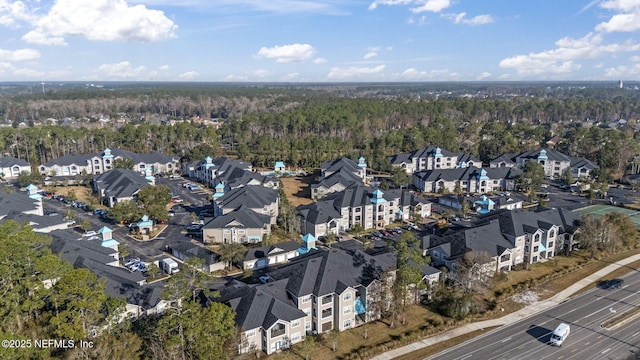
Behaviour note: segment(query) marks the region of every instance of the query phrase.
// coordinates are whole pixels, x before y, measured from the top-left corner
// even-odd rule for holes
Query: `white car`
[[[125,267],[129,267],[140,262],[141,260],[138,258],[131,258],[125,263],[124,264]]]
[[[83,236],[86,237],[96,236],[98,234],[94,231],[88,231],[84,233]]]

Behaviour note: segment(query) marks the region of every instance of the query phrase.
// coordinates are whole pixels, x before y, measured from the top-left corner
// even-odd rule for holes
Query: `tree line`
[[[125,300],[107,295],[106,280],[83,268],[75,268],[50,251],[51,238],[46,235],[34,233],[30,226],[9,220],[0,225],[0,337],[6,341],[0,349],[0,358],[5,359],[136,359],[152,358],[157,359],[197,358],[202,359],[223,359],[229,353],[228,346],[234,346],[237,339],[233,311],[223,304],[213,304],[204,308],[194,294],[205,291],[206,277],[199,271],[194,269],[202,265],[196,260],[189,261],[180,273],[168,280],[161,297],[168,305],[164,315],[147,317],[140,321],[132,322],[124,315]],[[53,339],[67,342],[47,348],[37,348],[33,342],[37,339]],[[93,343],[93,347],[80,347],[80,340]]]
[[[240,94],[227,94],[235,105],[234,111],[222,111],[226,106],[220,95],[199,93],[194,90],[185,94],[155,91],[144,94],[135,92],[116,95],[87,97],[71,98],[69,93],[54,100],[61,103],[90,101],[101,104],[98,108],[84,107],[76,112],[61,110],[79,121],[75,126],[36,126],[24,128],[0,127],[0,150],[3,154],[24,159],[35,165],[66,155],[99,152],[108,147],[117,147],[137,152],[159,152],[180,156],[185,162],[209,155],[238,157],[259,167],[272,167],[274,162],[283,160],[291,167],[316,168],[324,161],[343,156],[354,158],[365,156],[371,168],[389,170],[388,156],[411,151],[429,145],[471,154],[486,162],[503,153],[517,153],[546,146],[546,140],[557,135],[563,139],[555,148],[571,156],[583,157],[597,162],[615,177],[620,176],[638,150],[635,121],[640,113],[640,107],[628,91],[616,97],[585,93],[573,93],[574,97],[446,98],[439,99],[347,97],[319,91],[278,89],[271,93],[263,89],[244,103]],[[78,120],[97,113],[129,114],[130,121],[124,126],[101,127]],[[184,105],[177,106],[181,111],[173,111],[163,106],[140,110],[123,103],[136,102],[148,104],[159,100],[193,104],[214,103],[211,111]],[[0,99],[0,115],[10,119],[10,110],[26,106],[25,101],[41,102],[46,100],[15,96]],[[224,122],[219,129],[201,125],[189,119],[194,116],[210,116],[224,114]],[[187,119],[172,126],[152,121],[153,116],[167,116]],[[620,119],[628,119],[628,123],[616,129],[601,126],[600,122],[611,122]],[[40,119],[50,115],[37,112],[26,117]],[[123,99],[122,105],[112,104],[117,99]],[[56,106],[42,106],[44,111]]]

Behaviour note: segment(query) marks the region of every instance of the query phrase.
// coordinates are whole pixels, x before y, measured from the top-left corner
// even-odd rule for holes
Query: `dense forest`
[[[0,152],[24,159],[36,165],[67,154],[97,152],[107,147],[118,147],[138,152],[156,151],[180,156],[185,160],[199,159],[206,155],[239,157],[259,167],[271,167],[274,161],[283,160],[290,166],[314,168],[326,160],[342,156],[353,157],[365,156],[371,167],[382,170],[390,168],[386,156],[417,149],[426,145],[437,145],[449,150],[473,154],[485,162],[504,152],[513,153],[546,146],[546,141],[554,135],[563,138],[556,148],[572,156],[586,157],[599,163],[616,177],[621,175],[638,149],[636,137],[637,120],[640,116],[640,91],[628,88],[619,89],[611,84],[513,84],[339,85],[238,85],[114,84],[99,88],[80,85],[41,90],[39,84],[6,86],[0,90],[0,117],[5,125],[0,131]],[[218,128],[202,125],[197,119],[217,118],[222,125]],[[62,125],[49,125],[50,119],[65,120]],[[100,122],[104,118],[126,120],[119,122]],[[171,119],[175,125],[166,125]]]

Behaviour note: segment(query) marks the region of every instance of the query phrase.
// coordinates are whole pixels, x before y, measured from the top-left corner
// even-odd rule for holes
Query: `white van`
[[[550,341],[551,345],[557,346],[561,346],[562,344],[566,339],[570,333],[570,327],[569,325],[565,323],[561,323],[553,332],[551,336]]]

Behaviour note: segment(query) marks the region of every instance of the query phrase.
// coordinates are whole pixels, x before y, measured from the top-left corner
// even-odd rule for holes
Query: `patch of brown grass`
[[[414,333],[417,335],[422,331],[426,331],[426,326],[435,332],[436,328],[429,326],[434,321],[440,321],[441,317],[429,311],[425,308],[421,306],[409,306],[407,309],[406,322],[404,325],[397,322],[395,328],[390,328],[386,322],[380,321],[375,322],[346,331],[339,333],[339,338],[335,352],[333,352],[329,343],[325,343],[322,339],[322,335],[318,335],[316,343],[316,347],[312,354],[311,358],[315,360],[343,359],[352,358],[366,358],[372,356],[361,357],[355,353],[374,345],[390,342],[390,340],[398,346],[406,344],[401,340],[406,337],[408,333]],[[295,344],[291,350],[269,356],[269,359],[282,360],[294,360],[305,359],[301,350],[301,344]],[[368,334],[368,339],[364,338],[365,329]],[[424,336],[416,336],[415,341]],[[397,346],[389,346],[388,350]]]
[[[287,198],[292,205],[295,206],[312,203],[313,199],[311,198],[310,189],[309,185],[314,181],[316,174],[314,174],[303,177],[282,177],[281,181],[283,185],[285,194],[286,194]]]

